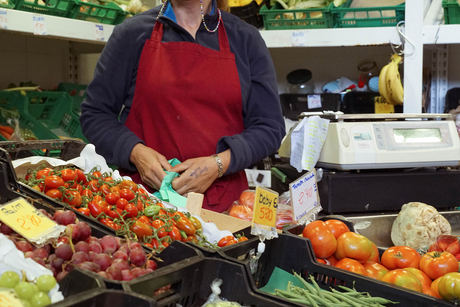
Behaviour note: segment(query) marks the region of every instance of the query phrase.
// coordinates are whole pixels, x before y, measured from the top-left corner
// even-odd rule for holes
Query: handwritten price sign
[[[57,226],[57,224],[35,208],[23,198],[18,198],[0,207],[0,220],[22,236],[31,241],[42,236],[44,234],[49,232],[53,228]]]
[[[10,290],[0,291],[0,306],[7,307],[11,307],[22,306],[22,305],[21,301],[17,298],[13,291]]]
[[[315,207],[320,206],[317,186],[315,172],[309,172],[290,184],[290,188],[291,198],[293,206],[294,212],[294,217],[296,221],[298,221],[305,217],[307,213],[314,209]]]
[[[32,16],[33,28],[33,34],[36,35],[46,35],[47,33],[46,25],[45,16],[39,15],[34,15]]]
[[[278,204],[278,193],[268,189],[257,186],[256,189],[256,197],[254,206],[253,223],[272,227],[276,227],[276,216]]]

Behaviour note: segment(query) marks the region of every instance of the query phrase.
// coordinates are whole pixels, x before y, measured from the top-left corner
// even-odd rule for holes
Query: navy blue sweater
[[[96,151],[105,157],[108,162],[129,170],[136,170],[129,158],[133,146],[142,141],[124,125],[133,100],[140,55],[145,42],[151,35],[160,8],[157,7],[126,20],[115,28],[100,57],[95,70],[94,78],[87,88],[87,98],[81,105],[81,124],[83,132],[87,139],[96,146]],[[285,128],[280,105],[274,68],[270,55],[258,30],[231,14],[222,11],[222,16],[232,52],[234,53],[242,91],[244,130],[241,134],[222,137],[216,145],[216,153],[231,149],[231,162],[226,174],[234,173],[250,166],[276,151],[285,133]],[[209,33],[201,24],[195,39],[184,29],[176,23],[170,6],[158,20],[164,24],[163,41],[189,41],[217,50],[218,46],[218,33]],[[217,21],[217,13],[204,17],[208,28],[214,28]]]

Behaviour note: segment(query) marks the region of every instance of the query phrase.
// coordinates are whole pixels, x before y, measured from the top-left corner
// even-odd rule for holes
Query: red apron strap
[[[150,39],[153,40],[162,42],[161,41],[163,33],[163,24],[157,19],[155,22],[155,23]]]

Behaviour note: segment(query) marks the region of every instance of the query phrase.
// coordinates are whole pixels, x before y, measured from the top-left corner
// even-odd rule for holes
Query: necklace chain
[[[200,0],[200,7],[202,22],[204,26],[207,31],[212,33],[217,31],[219,27],[221,19],[221,13],[220,9],[217,9],[218,13],[218,21],[216,27],[213,29],[209,29],[207,25],[206,24],[204,16],[203,1],[204,0]]]
[[[209,29],[205,21],[204,13],[203,0],[200,0],[200,10],[202,22],[204,26],[207,31],[213,33],[217,31],[219,27],[221,19],[221,13],[220,9],[217,9],[218,13],[218,21],[216,27],[213,29]],[[166,7],[166,5],[167,1],[163,1],[163,3],[159,13],[157,16],[157,20],[163,14]]]

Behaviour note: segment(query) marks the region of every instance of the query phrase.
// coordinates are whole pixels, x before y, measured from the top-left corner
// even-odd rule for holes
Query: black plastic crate
[[[90,290],[75,296],[70,297],[60,302],[50,305],[50,307],[66,307],[70,306],[75,307],[123,307],[127,306],[144,307],[153,307],[157,306],[154,300],[134,293],[128,293],[117,290],[110,290],[99,289],[95,290]]]
[[[288,118],[292,120],[298,120],[298,116],[303,112],[331,111],[339,111],[341,108],[341,95],[333,93],[324,93],[322,94],[280,94],[280,101],[282,108],[283,115]],[[309,108],[309,99],[312,99],[312,96],[320,96],[321,103],[321,107],[316,107]]]
[[[243,20],[257,28],[262,28],[263,26],[263,18],[259,13],[261,6],[265,2],[264,0],[260,6],[256,1],[253,0],[248,4],[244,6],[236,7],[230,7],[230,12],[235,15],[239,17]]]
[[[151,297],[156,300],[158,306],[166,306],[174,307],[178,304],[189,307],[202,306],[206,301],[211,293],[210,285],[214,279],[219,278],[223,280],[220,297],[232,301],[236,301],[245,306],[258,306],[262,307],[277,306],[291,306],[291,304],[284,304],[261,295],[257,294],[252,291],[243,265],[232,262],[227,260],[215,258],[202,258],[204,259],[192,261],[186,264],[171,265],[162,270],[157,270],[153,275],[138,278],[136,281],[125,285],[125,290],[128,291]],[[155,295],[162,287],[166,287],[163,293]]]
[[[379,93],[373,92],[368,92],[362,91],[364,92],[349,92],[345,94],[343,98],[343,102],[341,111],[347,114],[360,114],[375,113],[375,103],[374,99],[379,95]],[[403,109],[402,105],[395,105],[394,108],[395,113],[402,113]]]
[[[245,265],[249,278],[252,289],[257,293],[274,299],[285,300],[261,291],[260,288],[266,285],[275,267],[278,267],[288,272],[298,272],[304,279],[311,275],[315,278],[320,287],[327,289],[339,285],[343,285],[361,291],[369,292],[373,296],[378,296],[400,303],[393,306],[453,306],[449,303],[414,291],[404,289],[387,283],[316,262],[310,240],[289,234],[280,234],[279,238],[265,241],[265,250],[258,262],[257,271],[253,274],[250,273],[248,256],[251,250],[256,250],[259,240],[249,240],[241,244],[233,249],[222,252],[224,258]]]
[[[41,150],[44,156],[51,156],[65,160],[69,160],[78,157],[86,144],[77,140],[43,140],[21,141],[0,141],[0,147],[7,151],[12,160],[36,155],[32,151]]]

